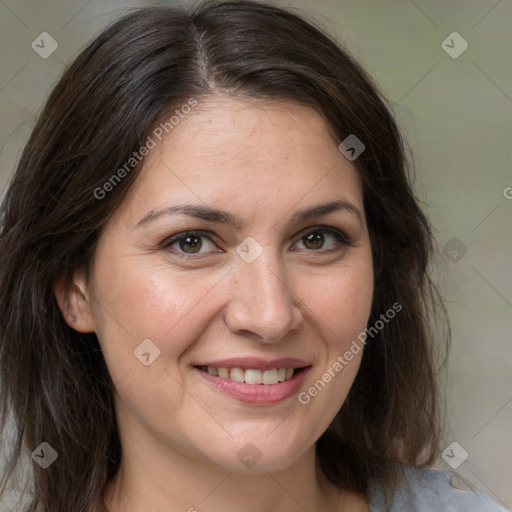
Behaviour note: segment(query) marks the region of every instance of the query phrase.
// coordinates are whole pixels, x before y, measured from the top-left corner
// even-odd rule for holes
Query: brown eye
[[[188,236],[185,238],[181,238],[178,242],[180,248],[183,252],[192,253],[196,253],[200,251],[202,244],[201,237],[197,236]]]
[[[305,246],[309,249],[319,249],[323,246],[324,242],[324,234],[317,232],[312,232],[302,237],[303,242]]]
[[[164,249],[169,250],[178,254],[191,254],[189,255],[200,254],[204,255],[209,252],[215,252],[215,245],[211,238],[207,233],[198,231],[191,231],[185,232],[176,235],[167,240],[163,246]]]
[[[305,247],[300,247],[297,249],[305,249],[311,251],[320,251],[318,250],[331,251],[346,246],[350,246],[351,244],[350,240],[340,231],[334,228],[326,227],[318,227],[308,232],[304,235],[301,238],[297,243],[301,243]]]

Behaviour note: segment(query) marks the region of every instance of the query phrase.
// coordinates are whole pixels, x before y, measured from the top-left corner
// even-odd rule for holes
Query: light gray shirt
[[[383,490],[379,485],[371,485],[369,490],[370,512],[511,512],[483,493],[469,486],[451,471],[440,471],[414,468],[409,466],[404,466],[406,476],[392,497],[390,503],[385,500]]]

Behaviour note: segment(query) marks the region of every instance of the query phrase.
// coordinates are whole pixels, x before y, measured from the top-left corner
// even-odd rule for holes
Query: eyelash
[[[344,233],[337,229],[326,226],[317,226],[319,227],[308,228],[299,238],[296,243],[300,241],[307,235],[312,233],[331,234],[341,245],[350,247],[354,245],[349,238]],[[215,243],[210,233],[205,231],[197,230],[192,230],[179,233],[168,238],[163,243],[163,249],[170,249],[172,245],[173,245],[181,240],[191,236],[208,238],[213,243]],[[186,258],[195,258],[211,254],[211,252],[207,253],[187,253],[179,251],[172,251]],[[315,249],[309,250],[305,249],[306,251],[314,253],[328,253],[336,251],[338,249],[330,249],[324,250],[320,249],[314,250]]]

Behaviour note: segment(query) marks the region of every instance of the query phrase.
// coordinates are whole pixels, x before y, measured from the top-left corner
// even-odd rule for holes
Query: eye
[[[202,254],[213,251],[215,249],[215,245],[209,236],[205,232],[199,231],[190,231],[182,233],[173,236],[166,241],[164,246],[165,250],[171,248],[172,250],[186,254]]]
[[[222,250],[218,249],[212,239],[209,233],[202,231],[187,231],[172,236],[163,243],[163,249],[170,250],[179,254],[188,255],[192,255],[207,254],[213,252],[222,252]],[[296,249],[315,252],[328,251],[335,251],[340,246],[350,246],[351,244],[348,238],[340,231],[334,228],[324,226],[320,226],[306,232],[294,246]],[[296,244],[303,244],[303,247],[296,248]]]
[[[351,245],[350,242],[342,232],[336,229],[328,227],[317,227],[305,233],[297,243],[302,243],[305,249],[311,251],[328,250],[335,250],[337,245],[342,245],[344,246]],[[325,247],[327,243],[328,247]]]

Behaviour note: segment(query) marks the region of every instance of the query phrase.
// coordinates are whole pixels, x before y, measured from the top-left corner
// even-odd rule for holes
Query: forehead
[[[139,211],[146,207],[164,207],[177,200],[222,205],[227,201],[235,207],[247,208],[250,203],[258,203],[261,208],[291,208],[310,195],[328,199],[329,194],[342,193],[347,199],[357,203],[362,201],[361,185],[357,170],[340,152],[322,116],[313,109],[290,103],[278,102],[257,102],[225,97],[216,97],[199,103],[165,133],[146,157],[141,171],[124,202]]]

